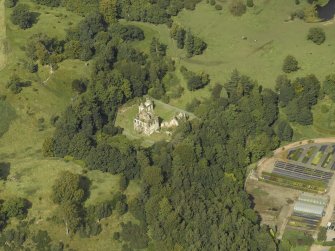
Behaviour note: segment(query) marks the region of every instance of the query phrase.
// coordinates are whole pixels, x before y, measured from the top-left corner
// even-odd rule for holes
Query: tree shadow
[[[10,173],[10,168],[11,164],[8,162],[0,162],[0,179],[7,180],[8,177]]]
[[[84,190],[84,194],[83,201],[86,201],[90,196],[90,190],[91,184],[92,182],[85,176],[80,176],[80,187]]]
[[[41,14],[37,12],[31,12],[32,14],[32,23],[35,24],[39,21],[39,17]]]

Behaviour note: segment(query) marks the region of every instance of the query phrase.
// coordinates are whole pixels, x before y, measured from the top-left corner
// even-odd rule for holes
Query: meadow
[[[59,64],[59,69],[51,74],[48,67],[39,65],[39,72],[32,74],[23,69],[22,60],[26,58],[23,47],[31,35],[42,32],[52,37],[65,38],[66,28],[79,22],[82,17],[62,8],[51,8],[37,5],[28,0],[20,0],[21,3],[26,3],[39,13],[38,21],[31,29],[21,30],[10,22],[11,10],[6,9],[5,17],[8,23],[4,24],[4,8],[1,0],[0,8],[0,94],[7,94],[6,102],[0,101],[0,133],[7,131],[0,139],[0,162],[10,162],[10,174],[7,181],[0,181],[1,200],[14,195],[23,196],[32,202],[33,206],[29,211],[28,219],[36,219],[32,229],[47,229],[52,239],[62,240],[72,248],[79,250],[120,250],[120,243],[112,240],[112,234],[120,229],[120,221],[134,220],[129,213],[118,219],[118,214],[103,220],[103,231],[99,236],[81,240],[77,235],[70,239],[66,238],[63,226],[50,222],[55,206],[50,199],[51,185],[61,170],[70,170],[77,173],[83,173],[83,167],[76,162],[57,159],[46,159],[42,156],[41,147],[45,138],[51,136],[54,130],[49,121],[52,115],[60,115],[75,96],[71,89],[71,80],[89,75],[89,68],[84,62],[77,60],[66,60]],[[284,57],[288,54],[292,54],[298,59],[301,69],[296,73],[289,74],[291,78],[314,73],[321,79],[332,71],[335,62],[329,55],[333,54],[333,42],[329,39],[322,45],[318,46],[305,39],[309,27],[322,26],[325,30],[328,38],[334,37],[335,33],[332,23],[308,24],[300,20],[286,21],[293,9],[302,8],[290,0],[255,0],[255,7],[241,17],[234,17],[229,13],[226,1],[222,1],[223,11],[218,11],[204,1],[199,4],[195,11],[183,11],[175,18],[176,22],[187,28],[207,42],[208,47],[203,55],[187,58],[184,50],[177,49],[176,43],[170,37],[168,28],[164,25],[156,25],[134,22],[122,22],[136,24],[145,31],[146,40],[134,43],[139,48],[147,52],[152,37],[156,36],[164,43],[168,45],[168,53],[176,62],[176,79],[185,89],[181,97],[170,101],[170,106],[157,101],[157,114],[164,119],[169,119],[195,97],[199,98],[208,97],[211,89],[215,83],[224,83],[229,79],[231,71],[236,68],[256,80],[263,86],[273,88],[276,76],[282,73],[281,68]],[[119,176],[89,170],[86,174],[92,181],[90,198],[85,203],[89,205],[109,198],[118,191]],[[136,139],[149,145],[156,141],[170,139],[164,135],[149,137],[135,135],[132,129],[132,120],[137,111],[137,104],[127,104],[123,109],[130,109],[128,114],[119,113],[116,124],[125,128],[125,133],[129,138]],[[210,74],[211,84],[200,90],[192,92],[187,90],[186,83],[178,69],[183,65],[195,72],[203,71]],[[23,89],[20,94],[12,95],[5,87],[8,79],[15,71],[22,79],[32,81],[32,86]],[[327,132],[317,132],[313,126],[306,127],[295,125],[296,138],[327,136]],[[139,185],[132,181],[125,193],[131,201],[139,192]],[[44,119],[44,130],[39,130],[38,121]],[[318,120],[326,119],[326,115]],[[319,113],[315,107],[315,114]]]
[[[176,75],[177,81],[185,90],[180,98],[170,100],[170,104],[183,108],[195,97],[199,99],[209,97],[212,87],[217,83],[224,84],[230,77],[231,72],[235,69],[257,81],[261,85],[268,88],[274,88],[276,77],[283,73],[282,66],[284,58],[290,54],[297,58],[300,69],[296,72],[288,74],[289,79],[293,79],[310,74],[315,74],[321,82],[328,75],[333,71],[335,60],[328,56],[333,54],[335,45],[331,38],[335,36],[334,21],[315,23],[307,23],[298,19],[290,21],[290,14],[295,10],[302,9],[305,3],[303,2],[299,5],[295,5],[294,1],[288,0],[277,1],[271,0],[254,0],[255,7],[247,9],[247,13],[240,17],[235,17],[230,14],[228,8],[228,1],[219,1],[224,10],[219,11],[204,1],[198,4],[195,11],[184,10],[173,20],[187,29],[190,28],[192,32],[203,39],[209,45],[203,55],[187,58],[184,50],[178,49],[174,40],[170,38],[169,31],[165,25],[157,25],[135,22],[126,22],[137,25],[145,31],[146,40],[136,43],[137,47],[142,50],[148,52],[151,39],[156,36],[164,43],[168,45],[168,55],[174,59],[176,64]],[[303,126],[292,122],[295,133],[294,140],[310,138],[333,136],[335,129],[335,125],[329,124],[325,129],[325,119],[330,120],[326,113],[322,118],[319,112],[321,105],[317,105],[313,110],[315,125]],[[179,70],[180,66],[184,66],[195,72],[204,72],[210,75],[211,83],[204,88],[196,91],[187,90],[186,83]],[[326,41],[321,45],[316,45],[306,39],[310,27],[322,27],[326,34]],[[285,115],[281,111],[281,115],[285,120]]]
[[[15,196],[22,196],[32,202],[32,207],[29,211],[27,220],[35,220],[29,229],[33,233],[39,229],[47,230],[53,240],[61,240],[70,248],[78,250],[120,250],[122,245],[111,238],[113,231],[120,231],[120,222],[134,220],[129,212],[121,217],[115,213],[110,217],[101,221],[103,229],[99,236],[83,239],[76,235],[72,237],[66,237],[64,226],[55,223],[51,219],[57,206],[50,199],[53,182],[61,171],[66,170],[83,174],[84,170],[83,166],[74,161],[54,158],[44,158],[41,151],[44,139],[52,135],[54,129],[50,123],[50,118],[54,115],[60,115],[76,95],[72,90],[71,85],[72,80],[89,76],[89,69],[85,62],[77,60],[66,60],[59,64],[59,68],[54,73],[50,73],[49,67],[40,65],[37,73],[28,73],[24,68],[21,61],[27,58],[24,52],[24,45],[31,35],[41,32],[45,33],[52,37],[64,39],[66,34],[65,29],[79,22],[83,18],[62,8],[51,8],[37,5],[27,0],[23,0],[19,2],[28,4],[33,9],[40,13],[38,21],[31,29],[21,30],[10,22],[10,14],[12,10],[6,8],[7,42],[8,46],[6,67],[0,70],[0,94],[7,96],[5,101],[0,101],[0,134],[6,132],[0,139],[0,163],[9,163],[10,174],[5,181],[0,181],[0,189],[1,199],[6,199]],[[98,171],[88,171],[85,175],[91,180],[90,197],[85,203],[91,205],[111,198],[119,189],[119,176],[102,173]],[[14,95],[10,93],[6,86],[7,81],[14,72],[24,80],[32,81],[32,86],[23,88],[21,93]],[[139,185],[132,181],[125,192],[130,201],[139,194]],[[0,1],[0,21],[2,21],[3,1]],[[40,130],[38,120],[44,118],[43,130]],[[5,26],[0,22],[0,39]],[[12,220],[9,226],[15,226],[18,221]],[[0,53],[0,62],[4,57]]]

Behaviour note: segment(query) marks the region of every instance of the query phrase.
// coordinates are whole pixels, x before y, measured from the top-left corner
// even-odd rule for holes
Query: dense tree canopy
[[[33,25],[36,21],[36,15],[32,12],[29,10],[29,6],[25,4],[18,4],[14,9],[11,15],[11,20],[13,23],[13,24],[17,25],[22,29],[26,29],[32,27]]]

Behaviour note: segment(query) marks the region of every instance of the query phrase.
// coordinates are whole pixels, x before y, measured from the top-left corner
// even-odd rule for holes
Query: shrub
[[[15,7],[18,1],[19,0],[5,0],[5,7],[10,8]]]
[[[253,7],[254,5],[254,4],[253,0],[247,0],[247,7]]]
[[[215,0],[211,0],[209,1],[210,5],[214,6],[216,3],[216,1]]]
[[[237,16],[242,16],[246,11],[246,5],[240,0],[233,0],[230,5],[229,8],[230,11],[232,15]]]
[[[285,73],[288,73],[296,71],[299,69],[298,62],[292,55],[288,55],[284,60],[283,66],[282,69]]]
[[[317,240],[320,241],[326,241],[327,237],[327,228],[325,227],[320,227],[317,237]]]
[[[30,12],[29,10],[29,6],[25,4],[20,4],[18,5],[17,5],[11,15],[11,20],[13,23],[13,24],[17,25],[22,29],[26,29],[32,27],[32,26],[36,19],[34,13]]]
[[[323,29],[318,27],[313,27],[315,28],[310,28],[307,37],[307,39],[312,41],[313,42],[318,45],[322,44],[324,42],[326,38],[325,33]]]
[[[218,5],[215,5],[215,9],[218,10],[222,10],[222,6],[220,4],[216,4]]]

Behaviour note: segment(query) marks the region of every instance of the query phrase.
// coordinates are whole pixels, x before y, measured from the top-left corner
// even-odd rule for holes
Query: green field
[[[150,42],[152,37],[159,37],[161,41],[168,45],[168,55],[175,60],[177,69],[176,74],[178,81],[186,89],[180,98],[170,100],[170,104],[183,108],[194,98],[209,97],[210,90],[215,83],[224,83],[228,80],[233,69],[237,69],[256,80],[259,84],[273,89],[277,75],[283,74],[281,69],[284,58],[289,54],[294,55],[299,62],[300,70],[295,73],[289,73],[289,79],[313,73],[322,81],[326,75],[332,73],[335,61],[329,55],[333,54],[334,41],[330,38],[335,36],[334,22],[316,23],[307,23],[301,20],[287,21],[294,10],[302,9],[305,3],[296,6],[293,0],[276,1],[272,0],[255,0],[255,7],[248,9],[246,14],[241,17],[234,17],[229,13],[227,1],[222,1],[223,11],[218,11],[212,6],[203,1],[198,5],[195,11],[183,11],[176,17],[174,21],[187,28],[207,42],[208,46],[203,55],[187,58],[184,50],[177,49],[176,42],[170,38],[169,29],[164,25],[155,25],[137,22],[125,22],[139,25],[145,32],[146,40],[139,42],[135,42],[136,46],[144,51],[148,52]],[[335,127],[331,113],[323,115],[319,113],[320,104],[313,109],[315,125],[303,126],[295,123],[291,123],[294,130],[294,140],[323,137],[334,135]],[[195,72],[205,72],[210,74],[211,84],[200,90],[193,92],[187,90],[185,81],[179,71],[181,64]],[[327,38],[325,43],[319,46],[306,39],[307,33],[310,27],[320,26],[325,30]],[[248,40],[241,39],[244,35]]]
[[[321,80],[332,71],[334,60],[329,56],[333,51],[334,42],[330,39],[320,46],[315,45],[305,38],[310,27],[321,26],[329,38],[335,35],[335,31],[332,24],[312,24],[297,20],[286,22],[292,11],[302,7],[303,3],[297,6],[290,0],[275,1],[271,0],[257,0],[254,8],[248,10],[246,14],[241,17],[233,17],[228,10],[228,2],[223,3],[223,11],[218,11],[204,1],[199,4],[195,11],[184,11],[175,18],[176,22],[187,28],[205,40],[208,46],[204,54],[190,59],[186,57],[185,51],[177,49],[175,42],[170,38],[168,29],[165,25],[137,24],[144,29],[147,40],[142,42],[138,45],[145,50],[149,48],[150,38],[156,36],[168,45],[169,55],[176,60],[177,67],[183,65],[194,71],[204,71],[210,75],[212,84],[225,82],[229,77],[232,70],[236,68],[259,82],[263,86],[273,88],[276,76],[283,73],[281,69],[283,60],[286,55],[291,54],[298,59],[301,69],[296,73],[290,73],[291,78],[308,74],[315,73]],[[186,92],[181,99],[172,102],[183,105],[190,96],[207,96],[209,87],[196,92],[196,95]],[[242,39],[244,35],[248,40]]]
[[[38,73],[30,74],[22,67],[22,60],[26,58],[23,47],[31,35],[41,32],[61,39],[65,37],[65,29],[79,22],[82,17],[62,8],[51,8],[37,5],[28,0],[20,0],[20,3],[26,3],[41,14],[37,23],[31,29],[21,30],[10,22],[11,9],[4,14],[3,0],[0,2],[0,94],[7,94],[6,102],[0,101],[0,132],[6,132],[0,139],[0,162],[10,162],[10,174],[7,181],[0,181],[1,199],[5,199],[14,195],[26,197],[33,205],[29,212],[28,219],[36,219],[30,230],[44,229],[48,231],[52,239],[61,240],[71,248],[78,250],[121,250],[120,244],[112,239],[113,232],[120,230],[120,221],[134,220],[129,213],[120,218],[115,213],[109,218],[102,220],[103,230],[99,236],[88,239],[83,239],[76,235],[71,239],[65,236],[64,227],[49,221],[55,209],[54,203],[50,200],[51,186],[60,171],[70,170],[77,173],[83,173],[83,167],[74,162],[57,159],[44,159],[41,153],[41,147],[45,138],[53,134],[53,129],[49,122],[51,116],[60,115],[75,96],[71,89],[71,83],[73,79],[89,76],[89,68],[84,62],[77,60],[67,60],[59,64],[59,68],[52,75],[48,67],[40,65]],[[309,24],[299,21],[285,22],[292,9],[297,8],[293,0],[254,0],[256,6],[241,17],[232,17],[228,11],[227,3],[223,0],[223,11],[217,11],[204,1],[198,5],[195,11],[183,11],[175,20],[202,38],[209,44],[205,54],[188,59],[184,50],[177,49],[175,42],[170,38],[167,26],[130,22],[144,29],[146,40],[133,43],[144,51],[148,51],[151,38],[155,36],[168,45],[168,53],[176,62],[176,77],[185,90],[180,98],[172,99],[169,105],[156,101],[155,113],[163,119],[169,119],[195,97],[199,98],[208,97],[214,83],[223,83],[229,78],[231,71],[235,68],[257,80],[266,87],[273,87],[276,75],[281,74],[281,65],[284,57],[288,54],[295,55],[302,69],[291,75],[292,78],[314,72],[321,79],[332,71],[333,63],[333,41],[327,40],[325,44],[317,46],[306,40],[306,33],[310,27],[320,25],[325,29],[328,37],[334,37],[335,31],[333,25]],[[87,175],[92,182],[90,198],[85,203],[89,205],[109,198],[118,191],[119,176],[88,170]],[[170,140],[167,135],[140,136],[133,131],[133,119],[137,112],[137,103],[130,103],[121,108],[115,124],[124,128],[124,134],[130,138],[138,140],[145,145],[149,145],[158,140]],[[211,84],[203,89],[193,92],[187,90],[185,81],[179,71],[181,64],[196,72],[203,71],[211,75]],[[7,81],[14,71],[23,79],[32,81],[32,86],[24,88],[20,94],[13,95],[5,87]],[[328,135],[328,131],[318,132],[313,126],[307,127],[293,125],[298,138]],[[132,181],[125,193],[131,201],[139,192],[139,185]],[[314,113],[319,126],[325,120],[331,120],[328,114],[318,118],[318,105]],[[37,124],[40,118],[45,118],[45,129],[40,131]],[[243,40],[241,36],[246,36],[248,40]],[[8,22],[4,25],[4,16]],[[15,225],[15,221],[10,224]]]
[[[6,62],[6,29],[5,16],[5,12],[4,1],[6,0],[0,0],[0,70],[5,66]]]
[[[286,230],[284,234],[282,238],[282,239],[284,242],[297,243],[302,242],[300,241],[306,239],[306,238],[303,231],[293,230]],[[310,246],[304,245],[299,245],[299,244],[291,248],[291,251],[306,251],[310,250]]]
[[[39,20],[31,29],[21,30],[10,22],[10,10],[6,12],[8,50],[6,67],[0,70],[0,94],[7,96],[6,101],[0,101],[0,133],[7,131],[0,139],[0,162],[10,162],[10,172],[7,181],[0,181],[1,200],[14,196],[22,196],[32,202],[32,207],[28,214],[28,220],[35,219],[34,223],[29,227],[32,234],[39,229],[47,230],[52,240],[61,240],[75,250],[121,250],[121,244],[112,239],[113,232],[120,230],[120,221],[134,220],[129,212],[120,218],[115,212],[111,217],[101,220],[102,230],[99,236],[83,239],[76,235],[72,237],[66,237],[64,225],[59,225],[50,220],[57,206],[51,201],[51,187],[59,172],[63,170],[70,170],[77,173],[83,173],[83,168],[75,162],[58,159],[44,159],[41,153],[41,149],[44,139],[52,134],[54,129],[49,123],[51,115],[60,115],[76,95],[71,88],[71,83],[73,79],[89,76],[89,69],[84,62],[77,60],[66,60],[59,64],[59,68],[52,74],[47,66],[39,65],[38,73],[32,74],[27,72],[20,62],[26,57],[22,47],[32,34],[43,32],[52,37],[65,38],[65,29],[69,27],[70,21],[74,25],[80,21],[81,17],[62,8],[37,7],[30,1],[23,0],[19,2],[28,4],[40,13]],[[90,197],[86,202],[86,206],[111,198],[119,189],[119,176],[89,170],[86,175],[91,181]],[[5,87],[8,79],[14,71],[23,79],[32,81],[32,86],[24,88],[21,93],[14,95]],[[139,192],[139,185],[132,181],[125,192],[130,202]],[[41,117],[45,119],[45,129],[40,131],[38,127],[38,121]],[[0,21],[2,21],[3,1],[0,1]],[[0,39],[5,27],[0,23]],[[9,226],[14,226],[17,222],[13,220]],[[0,53],[0,62],[3,57]]]

